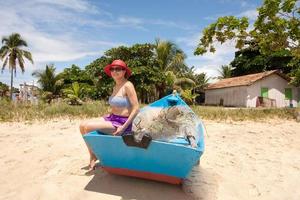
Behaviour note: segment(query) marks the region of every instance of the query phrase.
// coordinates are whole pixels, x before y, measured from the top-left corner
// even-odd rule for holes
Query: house
[[[209,85],[205,90],[205,105],[218,105],[240,107],[261,107],[259,106],[268,107],[295,107],[299,106],[300,94],[300,89],[293,86],[289,84],[290,79],[283,74],[275,70],[260,73],[224,79],[217,82]]]
[[[28,101],[32,103],[37,103],[37,97],[38,91],[38,87],[33,84],[34,85],[27,84],[25,81],[24,84],[20,84],[20,93],[16,95],[16,96],[19,101],[28,102]]]

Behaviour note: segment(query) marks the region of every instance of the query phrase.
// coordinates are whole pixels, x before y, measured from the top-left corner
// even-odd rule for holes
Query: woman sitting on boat
[[[117,135],[122,135],[125,133],[130,132],[132,128],[132,124],[133,120],[137,114],[139,109],[139,105],[136,93],[134,86],[131,82],[126,79],[131,75],[131,71],[123,60],[115,60],[110,64],[103,69],[108,76],[113,78],[115,82],[112,95],[109,98],[109,103],[111,107],[111,114],[104,116],[97,120],[91,120],[83,121],[80,125],[80,131],[82,135],[95,130],[108,134]],[[95,155],[88,146],[90,157],[90,161],[89,168],[94,170],[97,159]]]

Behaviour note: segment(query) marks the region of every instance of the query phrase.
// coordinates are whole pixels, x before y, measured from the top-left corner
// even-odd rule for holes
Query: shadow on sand
[[[129,200],[133,199],[142,200],[155,200],[159,199],[170,200],[176,199],[187,200],[213,200],[217,199],[218,183],[218,176],[213,169],[209,169],[199,166],[195,166],[191,172],[189,177],[184,181],[182,185],[175,185],[153,181],[130,177],[110,174],[104,171],[99,167],[90,174],[85,174],[89,176],[93,176],[92,180],[89,182],[85,188],[85,190],[102,193],[104,194],[120,196],[122,200]]]
[[[92,179],[85,188],[85,190],[107,194],[112,195],[120,196],[122,200],[129,200],[133,199],[144,200],[156,200],[160,199],[169,200],[179,199],[184,200],[192,200],[193,198],[187,194],[182,190],[182,186],[174,185],[147,180],[130,177],[115,175],[104,172],[101,168],[97,168]]]
[[[185,193],[191,195],[194,199],[205,200],[213,200],[217,199],[218,183],[218,175],[211,169],[207,169],[200,166],[195,166],[192,170],[188,178],[184,181],[183,185],[183,189]]]

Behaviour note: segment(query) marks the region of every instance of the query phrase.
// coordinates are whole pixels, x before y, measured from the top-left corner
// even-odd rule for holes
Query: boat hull
[[[117,168],[107,167],[102,167],[103,169],[109,173],[120,175],[128,176],[133,177],[141,178],[155,181],[164,182],[171,184],[180,184],[182,183],[182,179],[177,177],[160,174],[157,174],[149,172],[145,172],[133,170]]]
[[[203,137],[204,127],[200,119],[196,128],[199,133],[197,137],[197,147],[193,149],[185,138],[178,138],[170,142],[156,140],[152,140],[147,148],[141,148],[134,146],[127,146],[124,142],[121,136],[115,136],[103,134],[96,131],[94,131],[84,135],[84,139],[98,158],[103,169],[110,173],[129,176],[142,178],[174,184],[180,184],[189,174],[193,167],[199,163],[199,160],[204,150],[204,142]],[[148,106],[158,106],[165,107],[167,106],[166,97]],[[180,105],[186,105],[178,96]]]

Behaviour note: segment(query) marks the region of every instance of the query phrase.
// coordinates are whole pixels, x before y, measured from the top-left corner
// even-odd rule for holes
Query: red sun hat
[[[118,66],[124,68],[122,69],[126,69],[125,70],[128,78],[131,74],[131,70],[128,67],[125,62],[119,59],[117,60],[115,60],[110,64],[104,67],[104,70],[107,75],[111,77],[110,67],[111,68],[113,66]]]

